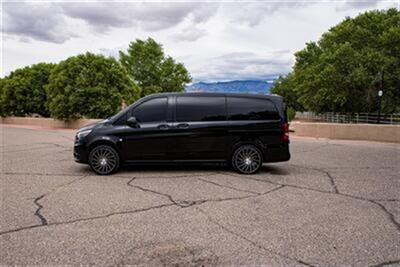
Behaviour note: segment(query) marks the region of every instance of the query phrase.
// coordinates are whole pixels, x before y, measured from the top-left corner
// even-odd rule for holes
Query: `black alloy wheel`
[[[101,145],[92,149],[89,155],[89,164],[93,171],[101,175],[106,175],[110,174],[114,172],[118,169],[119,165],[119,156],[115,149],[113,147],[106,145]]]
[[[235,170],[240,173],[245,174],[251,174],[255,173],[261,168],[263,160],[261,151],[256,147],[253,145],[243,145],[236,149],[232,157],[232,165]]]

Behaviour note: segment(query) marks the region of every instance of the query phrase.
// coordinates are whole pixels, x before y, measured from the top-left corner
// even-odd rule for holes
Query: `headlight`
[[[77,135],[77,139],[80,139],[85,137],[91,133],[92,129],[88,130],[86,130],[78,132]]]

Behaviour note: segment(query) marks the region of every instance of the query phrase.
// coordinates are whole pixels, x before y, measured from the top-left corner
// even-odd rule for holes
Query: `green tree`
[[[46,117],[49,117],[49,112],[45,104],[47,97],[45,87],[47,85],[50,74],[55,65],[46,63],[41,63],[15,70],[8,76],[2,79],[0,86],[1,88],[1,95],[0,99],[1,103],[1,113],[4,115],[9,115],[22,116],[36,114]]]
[[[141,97],[152,93],[161,92],[176,92],[183,91],[185,84],[191,81],[191,78],[187,70],[182,63],[176,63],[174,59],[165,55],[161,45],[151,38],[146,39],[145,41],[138,39],[130,44],[126,53],[121,51],[119,52],[121,64],[125,67],[131,77],[135,80],[142,90],[141,91]]]
[[[94,118],[100,118],[107,117],[116,113],[121,107],[123,103],[129,104],[137,99],[140,95],[140,91],[138,87],[132,79],[130,79],[124,68],[115,59],[89,53],[71,57],[64,61],[60,62],[51,74],[48,85],[46,88],[48,95],[48,106],[52,116],[61,119],[74,119],[83,117]]]
[[[305,48],[295,54],[295,64],[291,73],[279,81],[273,90],[278,93],[283,90],[282,85],[289,86],[284,89],[292,92],[283,92],[296,98],[289,99],[291,106],[296,106],[298,101],[305,109],[318,112],[328,111],[341,112],[375,112],[377,108],[378,93],[382,71],[384,71],[384,93],[382,101],[383,112],[400,112],[400,12],[395,9],[389,9],[385,11],[371,11],[361,14],[354,18],[347,18],[324,34],[317,43],[313,42],[307,43]]]
[[[0,116],[5,116],[4,110],[3,95],[3,88],[5,83],[5,79],[4,78],[0,78]]]
[[[299,97],[296,92],[293,88],[294,85],[293,80],[293,75],[294,74],[290,73],[285,77],[280,76],[274,83],[273,89],[272,87],[271,89],[271,93],[276,94],[283,96],[288,107],[294,110],[298,111],[302,111],[304,110],[303,105],[299,103],[298,99]]]

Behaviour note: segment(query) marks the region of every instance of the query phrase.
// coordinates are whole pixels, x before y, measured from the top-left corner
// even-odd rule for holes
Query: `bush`
[[[287,109],[287,113],[288,121],[292,121],[295,117],[296,113],[296,110],[290,107]]]
[[[41,63],[15,70],[8,76],[1,80],[0,89],[1,114],[4,116],[10,115],[21,116],[36,114],[46,117],[49,117],[49,112],[45,104],[47,99],[45,87],[47,85],[50,74],[55,65],[46,63]]]
[[[5,116],[3,109],[4,106],[3,101],[3,91],[4,83],[5,79],[4,78],[0,78],[0,116]]]
[[[115,59],[89,53],[71,57],[64,61],[60,62],[52,72],[46,89],[48,94],[48,106],[52,117],[60,119],[75,119],[83,117],[92,118],[101,118],[110,116],[116,113],[121,107],[123,103],[129,104],[137,99],[140,95],[140,91],[137,85],[130,79],[125,70]]]

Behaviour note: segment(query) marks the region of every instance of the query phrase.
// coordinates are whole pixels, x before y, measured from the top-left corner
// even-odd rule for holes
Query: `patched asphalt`
[[[240,175],[223,166],[154,166],[125,168],[111,176],[96,176],[87,166],[75,163],[72,156],[74,130],[32,129],[0,125],[1,151],[0,155],[1,167],[0,265],[53,264],[177,266],[254,265],[283,266],[400,266],[400,145],[372,142],[331,140],[293,137],[291,143],[292,160],[284,163],[265,164],[260,172],[254,175]]]

